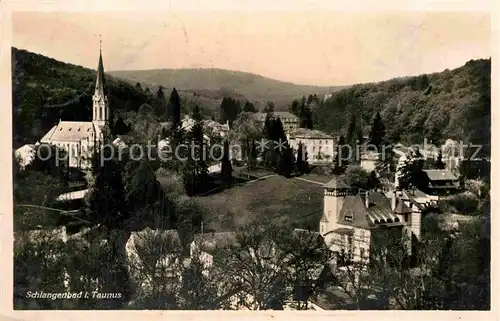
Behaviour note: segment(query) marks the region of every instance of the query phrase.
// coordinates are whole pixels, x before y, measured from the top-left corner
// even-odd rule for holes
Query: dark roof
[[[396,207],[394,211],[394,213],[401,214],[407,214],[412,213],[412,210],[407,206],[404,203],[401,199],[398,199],[397,202]]]
[[[428,177],[431,181],[451,181],[459,179],[450,171],[448,170],[424,170]]]
[[[363,201],[359,194],[357,195],[350,195],[345,198],[339,217],[339,223],[345,225],[349,225],[360,228],[368,229],[370,228],[370,224],[367,218],[368,213]]]
[[[389,200],[386,196],[379,192],[369,192],[368,194],[369,202],[369,206],[367,210],[368,214],[372,214],[384,216],[389,216],[392,212],[390,198]],[[363,203],[365,204],[366,198],[366,194],[362,194]]]
[[[324,184],[325,189],[326,188],[333,189],[348,189],[352,188],[348,185],[341,179],[337,177],[335,177],[331,179],[331,180]]]

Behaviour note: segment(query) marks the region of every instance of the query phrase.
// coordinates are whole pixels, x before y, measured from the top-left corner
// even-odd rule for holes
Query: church
[[[99,59],[94,93],[93,98],[92,121],[88,122],[82,121],[63,121],[61,120],[46,133],[40,141],[40,143],[56,146],[68,153],[69,167],[85,170],[90,168],[91,157],[95,147],[102,143],[102,133],[104,126],[108,123],[110,116],[110,112],[105,83],[103,62],[102,55],[102,49],[100,49]]]

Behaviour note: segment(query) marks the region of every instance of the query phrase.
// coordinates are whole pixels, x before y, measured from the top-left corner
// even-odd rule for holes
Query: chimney
[[[369,208],[370,201],[369,200],[369,193],[368,189],[365,193],[365,207],[368,208]]]
[[[394,211],[396,207],[396,193],[397,193],[395,189],[393,192],[393,195],[391,201],[391,205],[392,211]]]

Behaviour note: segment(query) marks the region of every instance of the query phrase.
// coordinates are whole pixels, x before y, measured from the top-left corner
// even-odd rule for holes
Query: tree
[[[375,170],[379,177],[383,178],[389,181],[394,181],[394,172],[396,172],[396,165],[397,165],[396,161],[395,154],[391,145],[384,145],[381,152],[380,157],[377,161]]]
[[[174,87],[171,93],[168,104],[167,105],[167,119],[171,121],[172,121],[174,128],[177,128],[181,126],[181,101],[178,93],[175,87]]]
[[[157,103],[157,107],[155,112],[157,117],[162,121],[166,121],[168,120],[167,115],[167,103],[165,95],[163,91],[163,87],[159,85],[156,95]]]
[[[192,310],[206,310],[219,309],[223,306],[218,295],[218,288],[215,280],[207,275],[209,273],[203,273],[207,271],[207,269],[199,259],[199,255],[194,255],[189,265],[183,270],[182,277],[182,286],[180,290],[181,304],[181,309]]]
[[[220,110],[219,119],[220,117],[220,122],[223,123],[229,122],[230,126],[235,121],[238,115],[241,111],[241,106],[240,102],[235,100],[230,97],[224,97],[221,103]]]
[[[292,290],[294,299],[297,301],[299,310],[306,310],[309,298],[315,295],[322,285],[320,278],[321,274],[331,261],[332,257],[332,253],[319,233],[299,229],[295,229],[292,235],[283,233],[278,235],[277,244],[278,248],[284,253],[283,257],[287,267],[286,279],[287,287]]]
[[[145,229],[132,235],[133,239],[128,254],[128,264],[130,268],[130,273],[137,289],[134,305],[138,308],[149,309],[160,309],[162,308],[173,309],[177,308],[179,303],[177,295],[181,287],[180,278],[182,271],[181,257],[182,249],[179,239],[176,235],[170,231]]]
[[[379,150],[384,141],[385,135],[385,126],[383,122],[379,112],[377,112],[374,118],[370,133],[369,139],[370,139],[369,143],[377,147]]]
[[[346,145],[346,141],[345,140],[344,135],[340,135],[336,148],[335,156],[333,158],[333,171],[335,175],[339,175],[343,173],[345,170],[347,162],[348,164],[349,154],[348,156],[349,151]]]
[[[14,238],[14,306],[17,308],[53,309],[64,308],[64,300],[52,300],[42,299],[34,300],[30,299],[26,300],[26,293],[32,289],[49,293],[66,292],[64,281],[64,243],[58,234],[51,230],[45,231],[42,230],[38,233],[28,231],[26,232],[17,232]]]
[[[359,139],[357,123],[355,114],[353,113],[352,113],[347,131],[346,142],[350,147],[351,152],[350,156],[350,161],[356,161],[356,153],[359,142],[360,143],[358,139]]]
[[[246,158],[247,162],[255,162],[257,156],[253,155],[252,156],[253,141],[259,140],[263,137],[262,132],[262,125],[252,114],[247,112],[242,112],[244,113],[239,114],[234,122],[232,127],[228,135],[229,138],[232,143],[237,144],[242,147],[242,156]],[[238,157],[241,155],[235,155]],[[254,159],[251,158],[255,156]]]
[[[274,112],[275,108],[275,106],[273,102],[272,101],[268,101],[265,106],[263,112],[266,113]]]
[[[223,179],[223,180],[228,187],[232,185],[232,179],[233,181],[232,172],[232,167],[231,162],[229,158],[229,143],[226,139],[224,142],[223,155],[223,157],[221,161],[221,175]]]
[[[288,141],[283,144],[282,150],[280,151],[278,167],[277,169],[277,173],[288,178],[291,177],[295,167],[294,165],[295,161],[293,154],[293,149],[288,145]]]
[[[139,160],[131,160],[125,165],[124,174],[125,199],[130,208],[138,210],[152,205],[159,199],[160,193],[160,185],[156,178],[155,172],[150,162],[146,157]]]
[[[255,113],[257,111],[254,106],[252,102],[246,101],[243,108],[243,112],[248,112]]]
[[[142,145],[146,145],[150,142],[157,140],[158,133],[160,132],[160,125],[157,118],[154,110],[152,106],[148,104],[142,104],[137,113],[134,117],[131,117],[132,126],[133,130],[132,134],[136,143],[138,143]]]
[[[296,161],[296,166],[299,172],[303,174],[309,172],[309,166],[307,158],[307,152],[304,148],[302,142],[299,142],[298,147]]]
[[[142,86],[141,86],[140,82],[137,82],[135,85],[136,90],[139,90],[137,91],[142,92],[143,90]]]
[[[361,167],[357,165],[352,165],[347,168],[345,175],[345,180],[348,185],[352,187],[364,190],[367,190],[371,189],[370,182],[370,174],[365,170]]]
[[[313,126],[312,113],[308,105],[303,101],[302,105],[300,107],[299,115],[300,123],[300,127],[303,128],[309,129],[313,129]]]
[[[423,170],[425,160],[422,155],[418,149],[415,149],[410,151],[406,154],[405,158],[398,170],[396,174],[399,180],[399,187],[397,188],[404,189],[414,187],[423,191],[426,192],[428,187],[429,181],[428,177]]]
[[[437,158],[435,162],[435,165],[436,169],[445,169],[445,164],[442,159],[443,157],[442,152],[440,149]]]
[[[187,194],[191,196],[195,194],[196,192],[205,188],[208,176],[208,167],[206,161],[206,149],[203,132],[203,125],[201,115],[198,106],[195,106],[192,117],[196,121],[188,135],[188,139],[191,144],[191,150],[186,160],[183,164],[183,178]]]
[[[298,116],[300,116],[300,111],[301,111],[299,107],[299,101],[297,100],[293,100],[292,105],[290,107],[290,112],[295,115]]]
[[[286,297],[286,272],[285,253],[278,251],[274,240],[276,232],[271,230],[267,230],[263,229],[259,226],[253,224],[244,231],[237,233],[235,241],[231,244],[225,247],[219,247],[214,254],[213,263],[220,275],[231,275],[231,278],[221,279],[225,284],[226,292],[232,292],[241,297],[242,299],[240,303],[251,310],[256,310],[275,309],[281,307]]]
[[[95,178],[93,184],[89,187],[89,191],[85,198],[85,212],[90,221],[95,224],[101,224],[110,228],[117,228],[130,214],[125,197],[125,190],[123,182],[123,164],[115,157],[110,157],[110,150],[98,146],[92,158],[93,167],[92,170]],[[104,130],[103,135],[103,144],[109,143],[110,139],[108,131]]]

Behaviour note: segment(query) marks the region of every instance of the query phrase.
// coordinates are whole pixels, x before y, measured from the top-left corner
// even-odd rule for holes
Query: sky
[[[101,39],[105,70],[127,70],[169,68],[217,68],[249,72],[284,81],[312,85],[344,85],[384,80],[396,77],[415,75],[459,67],[471,59],[491,57],[490,16],[488,12],[443,12],[429,11],[425,12],[345,11],[318,9],[304,11],[262,10],[258,11],[228,10],[168,10],[163,8],[153,11],[47,12],[13,12],[12,17],[12,45],[60,60],[96,69],[99,49],[99,39]]]

